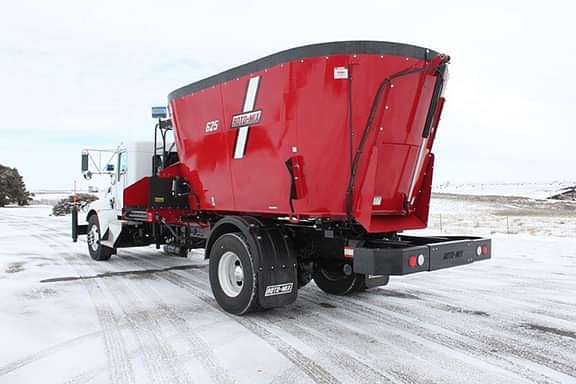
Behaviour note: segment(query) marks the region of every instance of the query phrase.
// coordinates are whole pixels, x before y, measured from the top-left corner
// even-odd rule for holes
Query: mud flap
[[[296,256],[288,241],[288,239],[279,228],[264,228],[252,227],[254,238],[257,245],[259,257],[259,265],[255,267],[257,268],[258,293],[260,306],[264,308],[270,308],[283,306],[296,301],[298,284],[297,277],[297,261]]]
[[[81,235],[86,235],[87,233],[87,227],[89,226],[85,225],[87,224],[81,225],[78,224],[78,208],[74,206],[72,209],[72,216],[71,214],[72,222],[72,238],[73,242],[77,242],[78,236]]]
[[[384,286],[388,284],[389,280],[389,276],[387,275],[376,275],[366,274],[365,277],[365,285],[366,289],[369,289],[381,286]]]

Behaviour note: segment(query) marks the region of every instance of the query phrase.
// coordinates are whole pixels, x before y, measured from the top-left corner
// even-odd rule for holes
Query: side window
[[[126,173],[127,169],[127,153],[122,151],[119,155],[118,162],[118,166],[117,179],[120,180],[120,176]]]

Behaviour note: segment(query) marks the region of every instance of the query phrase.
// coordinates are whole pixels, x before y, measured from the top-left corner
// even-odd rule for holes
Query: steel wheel
[[[241,262],[238,256],[233,251],[226,251],[221,257],[218,266],[218,279],[221,287],[225,294],[230,297],[235,297],[239,295],[242,289],[244,282],[244,270]]]
[[[227,312],[240,315],[259,309],[257,280],[253,257],[245,237],[240,233],[226,233],[216,239],[210,253],[209,276],[211,289],[218,304]]]
[[[99,222],[97,215],[91,215],[88,220],[88,224],[87,239],[88,248],[91,258],[98,261],[104,261],[109,259],[114,252],[114,249],[102,246],[100,242],[101,238],[101,233],[100,229]]]
[[[100,234],[99,229],[97,225],[92,225],[90,229],[87,234],[87,242],[89,247],[95,252],[97,251],[99,246]]]

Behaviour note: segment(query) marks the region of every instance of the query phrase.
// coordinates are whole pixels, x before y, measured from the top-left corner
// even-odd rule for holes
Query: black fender
[[[260,306],[264,308],[278,307],[292,303],[296,300],[298,287],[297,254],[292,246],[290,238],[281,226],[249,216],[228,216],[219,220],[213,228],[206,245],[206,257],[209,257],[213,245],[216,239],[225,233],[236,232],[241,232],[247,242],[253,257],[258,287],[258,295]]]

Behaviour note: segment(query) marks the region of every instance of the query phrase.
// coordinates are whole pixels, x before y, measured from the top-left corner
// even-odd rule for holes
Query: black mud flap
[[[386,286],[389,282],[389,276],[387,275],[379,275],[365,274],[365,286],[368,290],[369,289],[381,286]]]
[[[258,302],[262,308],[280,307],[294,302],[297,297],[298,282],[297,261],[296,253],[291,245],[288,237],[283,233],[282,229],[272,224],[250,216],[228,216],[220,220],[215,226],[207,242],[206,253],[210,254],[213,243],[222,233],[226,233],[226,230],[220,232],[220,228],[225,228],[232,225],[240,230],[246,239],[252,253],[258,289]]]
[[[72,220],[72,238],[73,242],[77,242],[78,236],[81,235],[86,235],[87,233],[87,225],[78,225],[78,209],[77,207],[73,207],[71,216]]]
[[[256,268],[257,270],[258,292],[260,306],[264,308],[270,308],[283,306],[292,303],[296,300],[298,284],[297,277],[297,258],[286,237],[280,229],[272,228],[273,229],[253,227],[251,232],[253,232],[254,239],[257,245],[259,256],[259,264]]]

